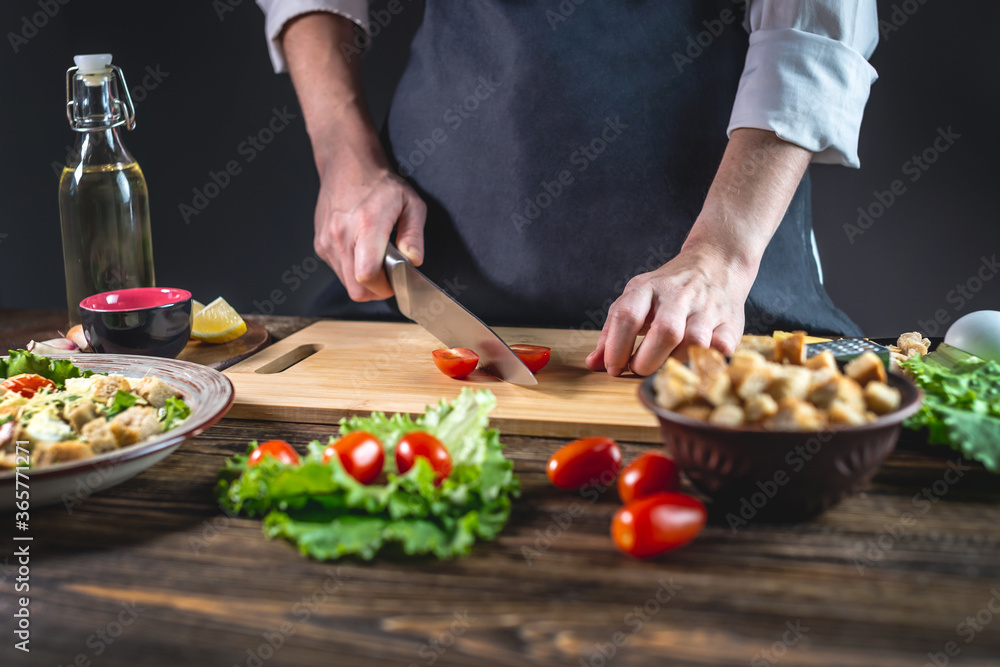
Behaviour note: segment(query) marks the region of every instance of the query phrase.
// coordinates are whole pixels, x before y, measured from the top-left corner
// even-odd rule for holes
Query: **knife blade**
[[[447,347],[467,347],[478,353],[480,357],[480,367],[488,373],[513,384],[522,385],[537,385],[537,379],[505,342],[491,329],[471,312],[420,272],[390,243],[387,248],[384,264],[385,271],[394,291],[399,309],[403,315],[417,323],[440,340]]]

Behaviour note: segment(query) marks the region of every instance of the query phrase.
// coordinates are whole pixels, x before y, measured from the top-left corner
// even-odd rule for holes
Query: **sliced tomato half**
[[[516,344],[509,346],[532,373],[537,372],[543,368],[549,363],[551,356],[551,349],[547,347],[527,344]]]
[[[441,372],[450,377],[458,379],[468,376],[476,367],[479,361],[479,355],[468,348],[450,348],[432,351],[435,363]]]

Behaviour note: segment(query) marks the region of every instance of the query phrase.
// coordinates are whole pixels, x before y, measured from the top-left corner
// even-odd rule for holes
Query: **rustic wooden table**
[[[476,545],[470,557],[453,561],[317,562],[301,557],[290,544],[265,540],[259,521],[225,516],[212,500],[216,473],[226,457],[243,450],[248,440],[280,437],[298,443],[330,435],[330,426],[225,420],[131,481],[73,504],[31,510],[30,593],[14,593],[20,568],[13,554],[13,516],[0,528],[0,617],[6,630],[0,643],[0,665],[239,665],[593,665],[874,665],[885,666],[1000,665],[1000,479],[954,454],[896,450],[869,488],[814,520],[795,525],[710,526],[687,548],[643,563],[618,554],[608,537],[609,522],[619,503],[613,489],[595,501],[553,488],[544,475],[544,464],[562,441],[529,437],[504,438],[524,489],[508,526],[496,542]],[[15,595],[30,595],[30,654],[14,650]],[[270,317],[265,323],[277,339],[309,321]],[[0,326],[22,326],[38,312],[0,311]],[[626,461],[645,448],[625,443]]]

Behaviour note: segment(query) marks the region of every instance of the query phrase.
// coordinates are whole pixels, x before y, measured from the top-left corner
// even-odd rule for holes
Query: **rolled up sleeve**
[[[867,61],[879,40],[875,0],[752,0],[748,5],[745,25],[750,32],[749,47],[728,130],[747,127],[774,131],[780,138],[813,151],[813,162],[859,167],[858,140],[864,109],[877,73]]]
[[[275,72],[286,72],[286,63],[280,41],[280,35],[286,23],[297,16],[307,13],[321,11],[341,15],[355,23],[364,31],[368,32],[368,22],[369,0],[257,0],[257,3],[266,14],[265,31],[268,42],[269,52]]]

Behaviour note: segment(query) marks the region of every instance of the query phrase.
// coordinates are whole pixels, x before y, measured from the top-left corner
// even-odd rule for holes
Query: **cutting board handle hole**
[[[283,372],[302,361],[322,350],[324,346],[319,344],[308,344],[306,345],[301,345],[256,369],[254,373],[263,374],[275,374]]]

